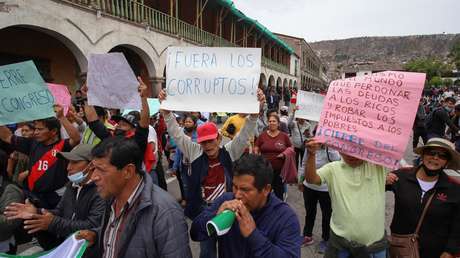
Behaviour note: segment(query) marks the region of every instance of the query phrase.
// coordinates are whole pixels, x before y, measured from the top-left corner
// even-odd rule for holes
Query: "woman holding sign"
[[[272,187],[276,196],[281,200],[283,200],[283,195],[284,191],[283,184],[280,174],[284,164],[285,158],[284,151],[288,148],[292,146],[292,144],[287,134],[279,130],[280,118],[276,115],[270,115],[268,119],[268,130],[264,131],[257,139],[255,144],[254,151],[256,154],[260,154],[271,163],[274,173],[272,184]]]
[[[424,147],[417,148],[413,151],[421,156],[422,164],[418,167],[398,170],[389,174],[386,181],[392,185],[386,187],[395,193],[395,206],[394,215],[391,225],[391,257],[397,257],[408,249],[410,245],[406,239],[415,235],[418,242],[418,250],[421,258],[453,258],[455,253],[460,253],[460,189],[459,184],[445,173],[444,169],[460,170],[460,154],[454,150],[454,145],[447,140],[440,138],[431,138]],[[412,250],[417,251],[417,247]]]

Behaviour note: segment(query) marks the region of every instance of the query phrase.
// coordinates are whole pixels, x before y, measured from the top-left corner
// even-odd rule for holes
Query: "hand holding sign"
[[[149,96],[148,89],[147,85],[144,83],[141,77],[137,77],[138,83],[139,81],[139,86],[138,88],[140,97],[143,98],[147,98]]]

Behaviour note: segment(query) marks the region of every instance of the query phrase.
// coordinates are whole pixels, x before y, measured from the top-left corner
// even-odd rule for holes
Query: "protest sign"
[[[161,103],[161,108],[166,110],[189,111],[225,112],[244,113],[259,113],[259,105],[257,99],[257,89],[260,76],[261,62],[261,50],[254,48],[223,48],[201,47],[169,47],[167,55],[166,76],[166,85],[167,99]]]
[[[54,99],[32,61],[27,61],[19,63],[2,66],[0,66],[0,125],[10,124],[56,116],[53,109]]]
[[[88,243],[85,239],[77,240],[75,237],[75,233],[69,237],[57,247],[49,251],[45,251],[41,253],[30,255],[25,256],[15,255],[11,255],[3,253],[0,253],[0,258],[64,258],[62,257],[71,258],[81,258],[85,252],[88,244]]]
[[[159,112],[160,107],[160,103],[158,98],[147,98],[149,109],[149,115],[152,116],[157,113]],[[135,111],[134,109],[124,109],[122,115],[125,115],[132,111]],[[140,111],[141,110],[136,110],[136,111]]]
[[[318,140],[346,154],[393,169],[398,167],[407,145],[425,80],[425,74],[393,71],[387,71],[360,77],[355,77],[331,82],[327,94],[316,134]]]
[[[71,104],[71,96],[68,90],[67,86],[58,84],[47,83],[48,88],[54,97],[55,103],[61,105],[64,109],[64,115],[67,115],[67,113]]]
[[[297,100],[296,105],[299,109],[296,111],[295,116],[297,118],[301,118],[306,119],[312,121],[319,121],[321,112],[323,107],[324,100],[324,96],[319,94],[299,90],[297,94]]]
[[[88,89],[88,104],[93,105],[109,108],[122,109],[141,109],[141,102],[138,90],[139,83],[136,78],[126,59],[122,53],[110,53],[106,54],[91,54],[89,58],[88,65],[87,83]]]

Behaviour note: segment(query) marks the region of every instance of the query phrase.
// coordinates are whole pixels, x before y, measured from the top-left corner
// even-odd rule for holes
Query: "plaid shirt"
[[[143,179],[141,180],[133,192],[128,199],[126,203],[121,210],[118,216],[115,215],[115,205],[116,201],[114,200],[111,206],[111,212],[109,220],[106,228],[104,234],[104,245],[103,243],[104,251],[103,258],[116,258],[117,256],[118,246],[120,237],[123,230],[128,217],[132,214],[133,209],[139,196],[143,189],[145,183]]]

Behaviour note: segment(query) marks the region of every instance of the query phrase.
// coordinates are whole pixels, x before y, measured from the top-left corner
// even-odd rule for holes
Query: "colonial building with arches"
[[[238,10],[231,1],[223,0],[49,0],[32,1],[19,0],[7,0],[0,8],[0,65],[8,64],[28,60],[33,60],[45,81],[68,85],[72,92],[81,86],[87,71],[87,60],[91,53],[123,52],[136,75],[140,76],[151,86],[151,93],[154,97],[165,80],[166,50],[169,46],[255,47],[262,49],[262,67],[260,87],[274,86],[282,89],[299,86],[298,68],[296,64],[299,58],[294,49],[255,20],[248,17]]]

